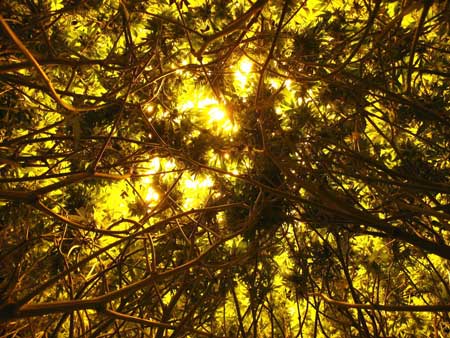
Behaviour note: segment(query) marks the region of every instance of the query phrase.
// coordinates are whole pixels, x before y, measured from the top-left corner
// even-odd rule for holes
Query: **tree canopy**
[[[446,337],[450,331],[450,89],[450,1],[313,0],[12,0],[0,2],[0,334],[5,337],[383,337]]]

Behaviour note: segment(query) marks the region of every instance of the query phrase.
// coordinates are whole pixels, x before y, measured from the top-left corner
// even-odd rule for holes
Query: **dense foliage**
[[[0,335],[14,337],[446,337],[450,331],[450,114],[449,70],[450,66],[450,1],[313,0],[102,0],[9,0],[0,3]]]

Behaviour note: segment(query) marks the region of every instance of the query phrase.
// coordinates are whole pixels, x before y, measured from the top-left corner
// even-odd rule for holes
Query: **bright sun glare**
[[[213,108],[209,109],[208,113],[211,122],[217,122],[223,120],[226,116],[224,110],[219,107],[211,107]]]
[[[183,111],[193,110],[197,109],[203,112],[208,119],[208,122],[211,124],[219,122],[222,122],[221,129],[226,130],[224,131],[234,129],[227,125],[232,123],[228,121],[228,115],[224,107],[217,99],[209,97],[201,97],[201,95],[193,95],[195,99],[185,101],[180,105],[180,109]]]
[[[226,113],[217,100],[212,98],[205,98],[197,102],[197,107],[201,109],[207,109],[210,122],[217,122],[225,119],[226,117]]]
[[[245,58],[241,60],[239,64],[239,69],[242,73],[247,74],[251,72],[253,65],[252,61],[251,61],[248,59]]]

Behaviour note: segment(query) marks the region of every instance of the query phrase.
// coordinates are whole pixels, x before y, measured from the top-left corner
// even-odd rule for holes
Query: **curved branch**
[[[426,17],[433,1],[427,0],[423,2],[424,4],[418,24],[414,35],[414,39],[411,45],[408,65],[406,83],[406,91],[408,94],[411,90],[412,70],[413,70],[414,58],[419,38],[425,22]]]
[[[253,5],[248,11],[243,14],[238,18],[230,23],[220,31],[208,37],[198,52],[195,53],[196,57],[200,58],[205,51],[208,46],[214,41],[224,36],[232,33],[243,28],[245,24],[248,20],[256,15],[261,11],[268,0],[257,0]]]
[[[327,303],[335,305],[339,307],[348,308],[370,310],[378,311],[401,312],[446,312],[450,311],[450,304],[428,305],[391,305],[373,304],[351,303],[336,300],[322,293],[312,293],[307,296],[318,296],[323,299]]]
[[[69,111],[77,113],[88,111],[100,108],[98,107],[87,107],[85,108],[75,107],[63,101],[59,95],[56,91],[51,81],[40,65],[39,63],[33,55],[14,32],[6,21],[0,13],[0,23],[6,33],[22,52],[33,65],[36,69],[40,76],[44,81],[51,93],[56,102],[58,103],[64,108]]]

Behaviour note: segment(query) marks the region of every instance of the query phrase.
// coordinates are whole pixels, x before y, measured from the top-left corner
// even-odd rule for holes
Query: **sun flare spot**
[[[219,107],[213,107],[209,110],[208,114],[211,122],[217,122],[222,120],[226,118],[226,114],[224,110]]]
[[[150,187],[147,190],[147,195],[146,193],[145,201],[149,204],[155,204],[160,199],[160,195],[159,194],[154,188]]]
[[[189,119],[193,122],[209,129],[215,134],[230,134],[236,132],[238,129],[232,118],[232,114],[226,105],[225,99],[218,98],[213,96],[212,93],[200,88],[199,89],[190,93],[178,104],[178,109],[184,114],[185,118]],[[192,131],[189,137],[190,139],[200,136],[195,134],[196,131]],[[198,130],[197,133],[201,133]]]
[[[245,74],[247,74],[251,72],[253,66],[253,62],[250,60],[246,58],[243,58],[239,63],[239,71]]]

